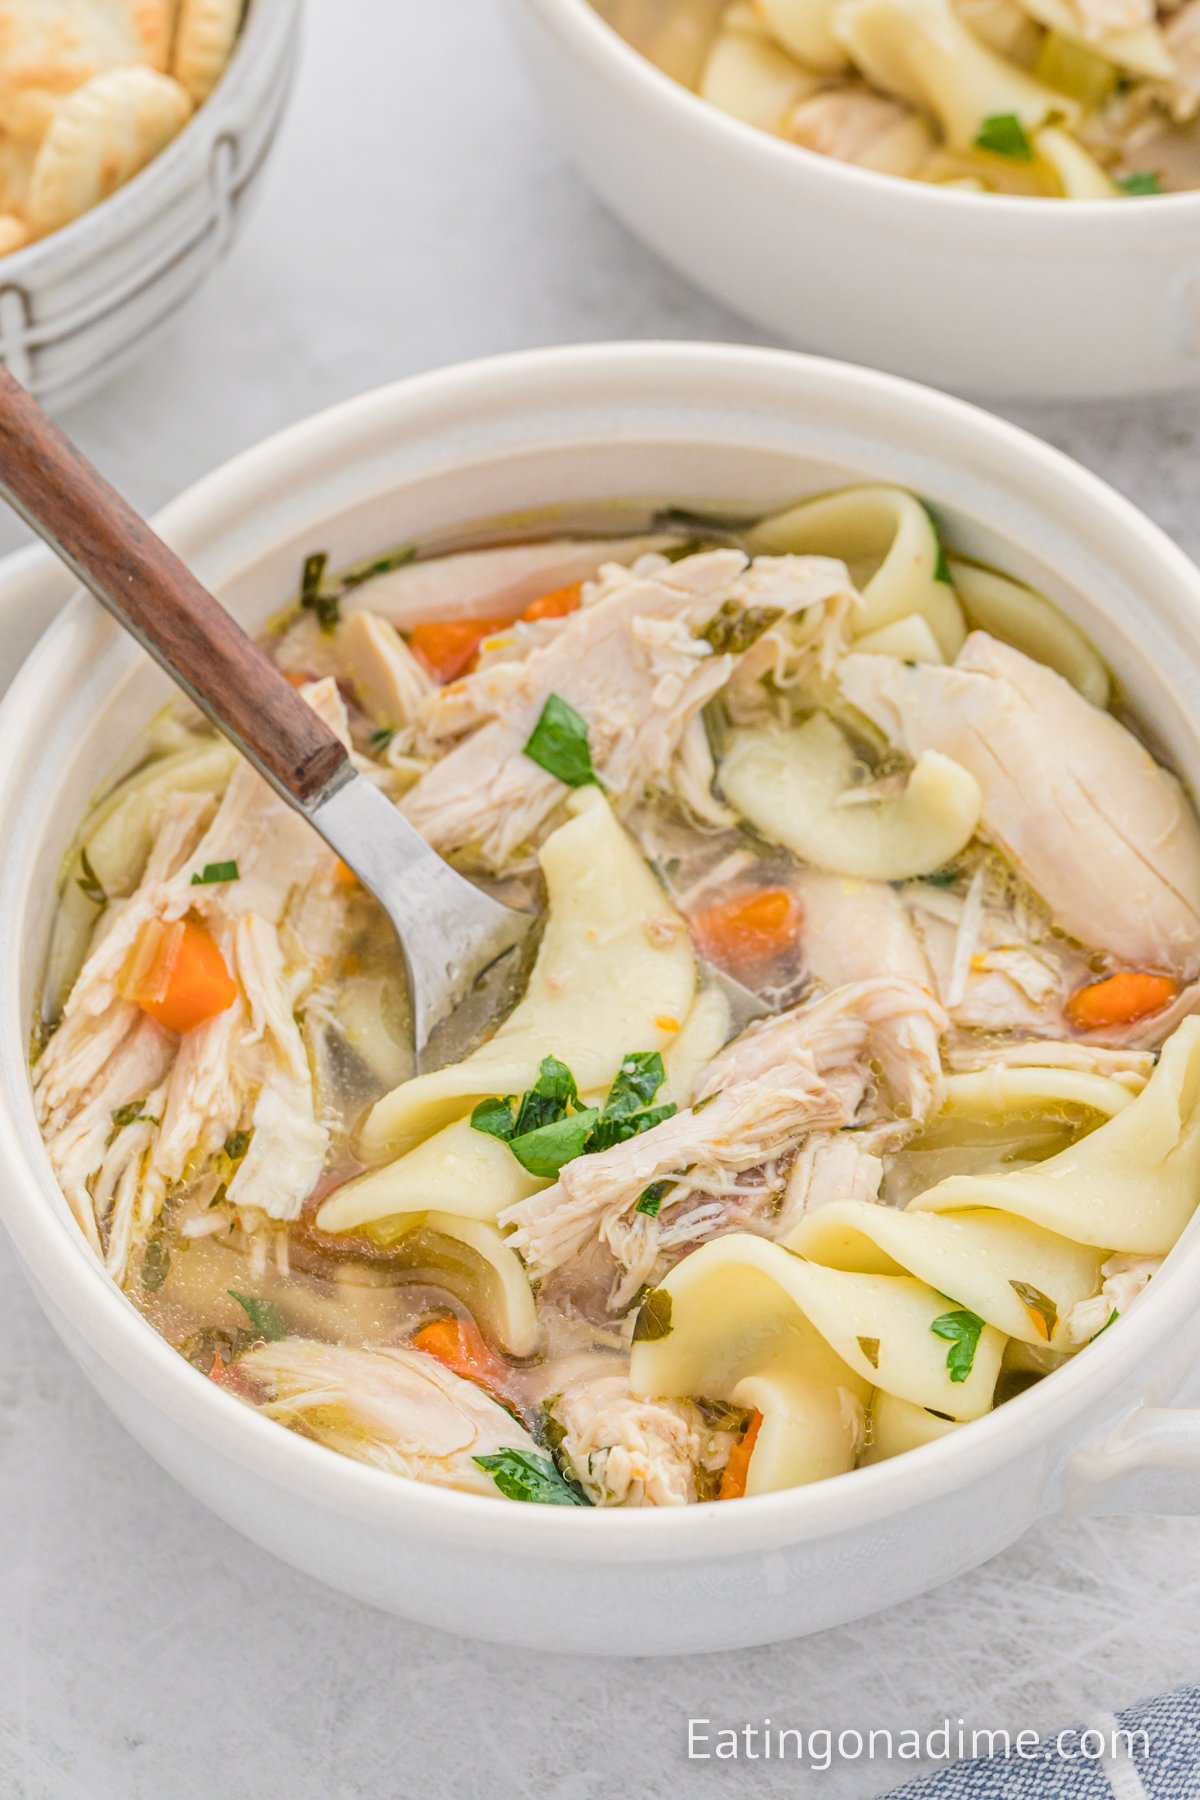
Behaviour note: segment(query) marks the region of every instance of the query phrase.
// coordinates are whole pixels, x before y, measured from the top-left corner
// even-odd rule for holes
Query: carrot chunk
[[[582,582],[577,582],[552,591],[536,599],[529,605],[521,616],[525,622],[534,622],[544,619],[557,619],[568,615],[580,607],[582,599]]]
[[[136,954],[140,967],[130,998],[161,1025],[182,1034],[226,1010],[236,999],[238,990],[218,946],[204,926],[189,918],[165,927],[154,925],[150,939],[140,944]]]
[[[1078,1030],[1087,1031],[1130,1023],[1158,1012],[1176,998],[1180,990],[1177,982],[1168,977],[1141,971],[1122,971],[1077,990],[1066,1003],[1065,1012],[1070,1023]]]
[[[412,1348],[432,1356],[453,1372],[499,1398],[506,1398],[510,1385],[510,1372],[506,1363],[490,1349],[473,1322],[455,1317],[445,1317],[431,1322],[420,1329],[411,1340]]]
[[[490,618],[426,623],[414,627],[408,637],[409,648],[437,682],[444,684],[467,672],[484,640],[512,622],[507,619]]]
[[[718,1498],[722,1500],[738,1499],[745,1496],[751,1458],[763,1420],[761,1412],[754,1410],[745,1433],[732,1450],[723,1472]]]
[[[769,961],[780,955],[796,941],[800,923],[799,909],[792,894],[786,889],[770,888],[743,894],[705,909],[692,917],[691,926],[693,938],[700,953],[711,961],[731,969]]]

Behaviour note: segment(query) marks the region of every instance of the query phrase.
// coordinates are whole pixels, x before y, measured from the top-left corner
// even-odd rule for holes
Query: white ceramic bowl
[[[595,14],[586,0],[518,0],[509,10],[535,86],[568,151],[602,197],[638,236],[700,285],[785,341],[912,376],[942,387],[996,396],[1089,398],[1200,385],[1200,192],[1135,200],[1060,202],[968,193],[879,175],[797,148],[729,117],[663,75]]]
[[[204,1379],[163,1342],[99,1270],[55,1186],[32,1114],[25,1052],[60,858],[91,795],[122,768],[123,748],[169,692],[164,677],[86,596],[74,597],[13,679],[0,714],[0,1214],[48,1316],[96,1389],[150,1453],[230,1524],[299,1567],[350,1593],[425,1622],[491,1639],[590,1652],[691,1652],[796,1636],[908,1598],[994,1554],[1042,1516],[1064,1506],[1200,1508],[1200,1414],[1167,1409],[1200,1344],[1195,1307],[1200,1245],[1194,1229],[1128,1317],[1057,1375],[951,1439],[823,1484],[739,1503],[667,1511],[593,1512],[514,1505],[410,1483],[350,1462],[265,1420]],[[231,462],[166,511],[162,529],[245,623],[256,627],[294,586],[303,554],[319,546],[343,563],[406,539],[547,503],[669,498],[696,507],[767,510],[839,482],[890,479],[934,502],[953,543],[1041,585],[1089,631],[1184,772],[1200,780],[1200,574],[1156,528],[1097,479],[1026,435],[954,400],[872,373],[782,353],[719,347],[647,344],[570,349],[499,359],[405,382],[327,412]],[[26,556],[0,580],[0,646],[34,605],[52,606],[71,585]]]
[[[293,81],[297,59],[301,0],[251,0],[243,30],[218,87],[171,144],[123,188],[67,227],[0,261],[0,361],[48,406],[61,409],[109,379],[196,290],[227,251],[246,216],[250,198],[273,143]]]

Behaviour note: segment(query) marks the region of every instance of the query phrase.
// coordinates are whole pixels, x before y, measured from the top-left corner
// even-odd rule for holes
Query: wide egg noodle
[[[867,1441],[859,1463],[864,1466],[883,1461],[953,1434],[962,1427],[958,1421],[942,1418],[921,1407],[878,1390],[873,1397],[867,1424]]]
[[[754,727],[733,733],[719,771],[720,786],[730,804],[765,836],[786,846],[811,866],[844,876],[889,881],[913,878],[942,868],[964,849],[976,831],[982,807],[981,789],[973,776],[950,758],[934,752],[919,757],[902,792],[858,800],[853,793],[856,756],[841,730],[826,714],[816,713],[796,728]]]
[[[693,1395],[760,1406],[749,1379],[771,1375],[777,1394],[787,1393],[792,1426],[786,1451],[777,1443],[772,1455],[788,1471],[787,1486],[852,1467],[859,1447],[860,1416],[852,1402],[864,1404],[873,1386],[962,1420],[978,1417],[990,1409],[1005,1340],[999,1331],[983,1325],[968,1376],[958,1383],[950,1378],[947,1341],[932,1331],[933,1323],[955,1307],[944,1296],[909,1276],[850,1272],[822,1267],[749,1233],[734,1233],[704,1245],[669,1272],[657,1293],[660,1318],[669,1299],[668,1330],[633,1343],[630,1390],[642,1397]]]
[[[471,1109],[481,1098],[523,1092],[535,1081],[542,1058],[551,1052],[571,1069],[582,1095],[608,1089],[627,1053],[666,1050],[691,1010],[696,988],[695,962],[685,928],[598,789],[585,789],[571,802],[576,815],[548,838],[539,855],[549,894],[546,929],[525,996],[493,1036],[461,1062],[406,1082],[374,1105],[360,1136],[360,1152],[369,1162],[404,1153]]]
[[[1082,1245],[1000,1212],[979,1210],[948,1215],[896,1209],[873,1202],[846,1200],[833,1202],[802,1218],[786,1239],[786,1247],[826,1267],[871,1274],[911,1274],[1007,1335],[1032,1343],[1045,1342],[1053,1324],[1064,1317],[1072,1306],[1097,1294],[1104,1250]],[[1055,1310],[1048,1322],[1028,1307],[1014,1283],[1049,1299]]]
[[[879,486],[854,488],[810,500],[760,522],[747,535],[746,544],[752,554],[820,553],[845,560],[864,602],[851,623],[855,635],[866,635],[915,613],[926,619],[946,660],[953,660],[965,639],[966,628],[952,584],[938,578],[940,544],[929,514],[917,499],[897,487]]]
[[[1188,1018],[1168,1040],[1146,1088],[1128,1106],[1084,1138],[1049,1159],[1028,1168],[998,1174],[950,1176],[910,1203],[913,1210],[942,1213],[988,1208],[1007,1213],[1082,1244],[1133,1254],[1165,1255],[1177,1241],[1194,1212],[1200,1192],[1200,1019]]]

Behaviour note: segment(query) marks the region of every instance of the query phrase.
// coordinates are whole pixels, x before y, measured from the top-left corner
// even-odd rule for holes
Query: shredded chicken
[[[403,733],[410,742],[421,703],[434,688],[433,681],[391,623],[375,613],[362,608],[340,624],[337,633],[337,648],[342,668],[352,684],[365,713],[376,727]]]
[[[701,1100],[732,1084],[764,1078],[779,1061],[798,1053],[808,1056],[823,1080],[844,1096],[851,1117],[856,1112],[866,1086],[869,1064],[876,1061],[895,1100],[913,1121],[921,1121],[940,1105],[943,1085],[939,1040],[947,1025],[946,1014],[928,988],[906,979],[878,977],[839,986],[826,996],[753,1024],[716,1057],[698,1083],[697,1096]]]
[[[697,1471],[714,1473],[725,1465],[737,1434],[711,1428],[698,1406],[689,1401],[643,1400],[630,1395],[625,1376],[605,1376],[575,1381],[551,1402],[550,1411],[563,1430],[562,1453],[590,1500],[598,1506],[679,1506],[697,1500]]]
[[[1124,1315],[1144,1290],[1165,1259],[1159,1256],[1119,1253],[1109,1258],[1101,1267],[1103,1283],[1100,1294],[1075,1304],[1065,1316],[1063,1323],[1063,1336],[1067,1344],[1082,1347],[1091,1341],[1114,1317]]]
[[[433,696],[423,709],[423,729],[439,738],[438,713],[449,706],[461,738],[402,801],[407,818],[444,854],[471,850],[485,866],[498,870],[536,840],[563,802],[563,783],[523,753],[550,694],[557,695],[585,719],[592,764],[617,808],[637,800],[649,789],[666,787],[689,724],[729,679],[738,655],[715,650],[702,634],[720,611],[768,608],[783,614],[818,606],[849,584],[844,566],[823,558],[765,558],[750,565],[738,551],[721,550],[693,555],[671,566],[659,558],[632,569],[608,566],[598,587],[581,609],[565,619],[553,638],[518,663],[494,663]]]
[[[35,1071],[35,1096],[48,1150],[72,1209],[115,1280],[123,1281],[172,1193],[240,1128],[250,1134],[250,1147],[227,1185],[230,1205],[282,1221],[296,1218],[326,1159],[329,1131],[321,1119],[301,1018],[332,948],[340,917],[333,853],[247,764],[237,767],[217,810],[202,796],[178,795],[167,808],[140,884],[127,900],[109,904],[60,1023]],[[123,974],[143,927],[153,920],[168,924],[192,911],[202,917],[239,987],[233,1005],[179,1037],[155,1024],[121,990]],[[306,699],[345,737],[345,713],[332,680],[305,689]],[[236,861],[238,880],[195,886],[191,876],[208,862]],[[139,1117],[118,1127],[113,1115],[140,1101]]]
[[[498,1491],[490,1475],[473,1459],[510,1449],[537,1455],[535,1444],[523,1426],[472,1383],[452,1373],[433,1357],[401,1348],[356,1349],[297,1338],[255,1345],[237,1362],[232,1389],[269,1416],[301,1430],[334,1450],[387,1471],[444,1486],[493,1495]]]
[[[502,1212],[501,1223],[515,1228],[509,1241],[536,1275],[550,1272],[579,1252],[605,1225],[631,1211],[649,1184],[686,1171],[690,1190],[719,1195],[740,1172],[774,1161],[811,1129],[848,1123],[850,1115],[842,1098],[816,1074],[810,1057],[802,1050],[750,1081],[735,1084],[696,1107],[685,1109],[640,1135],[599,1154],[581,1157],[563,1167],[555,1184]]]
[[[1010,856],[1063,930],[1090,947],[1105,949],[1128,966],[1194,974],[1200,960],[1200,829],[1180,785],[1115,718],[1084,700],[1060,675],[981,631],[970,634],[954,666],[907,665],[889,657],[852,654],[841,665],[844,696],[909,757],[934,749],[953,757],[976,778],[983,794],[982,832]]]

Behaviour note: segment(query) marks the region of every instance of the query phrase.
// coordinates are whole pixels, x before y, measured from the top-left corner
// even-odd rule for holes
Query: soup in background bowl
[[[170,536],[243,621],[270,641],[404,806],[460,773],[491,722],[465,714],[429,767],[358,679],[315,662],[366,635],[393,674],[421,669],[422,707],[511,705],[529,668],[602,616],[627,619],[626,658],[559,656],[553,687],[528,694],[501,790],[469,782],[472,810],[433,809],[478,877],[547,897],[531,997],[559,1017],[515,1043],[524,1001],[465,1064],[412,1081],[388,951],[353,883],[292,845],[282,875],[247,776],[206,777],[199,759],[228,755],[183,713],[159,716],[171,687],[88,601],[73,602],[6,698],[0,874],[13,949],[0,967],[5,1222],[53,1322],[110,1404],[160,1460],[238,1529],[330,1582],[414,1617],[511,1641],[625,1653],[765,1641],[903,1599],[1007,1543],[1060,1498],[1187,1503],[1188,1413],[1126,1417],[1149,1388],[1169,1398],[1190,1358],[1189,1234],[1132,1304],[1128,1294],[1159,1250],[1032,1214],[1055,1158],[1094,1158],[1166,1140],[1191,1107],[1187,960],[1149,886],[1132,924],[1167,935],[1135,944],[1109,868],[1102,943],[1064,906],[981,850],[986,772],[965,743],[908,747],[872,682],[975,686],[981,653],[1051,691],[1169,801],[1185,854],[1194,825],[1169,769],[1195,776],[1195,571],[1104,486],[1011,428],[883,377],[762,352],[640,345],[519,358],[407,384],[311,423],[207,482],[164,522]],[[33,1109],[27,1031],[98,972],[107,932],[123,1015],[162,1067],[159,1082],[115,1101],[102,1082],[88,1130],[105,1177],[73,1187],[48,1109],[49,1138],[96,1255],[56,1181]],[[385,598],[483,566],[482,548],[526,566],[480,641],[476,670],[445,668],[446,604],[385,619]],[[800,1114],[841,1165],[839,1197],[820,1207],[817,1156],[789,1245],[787,1180],[720,1120],[745,1099],[787,1138]],[[829,953],[865,894],[913,936],[929,975],[882,977],[883,932],[866,933],[874,971],[811,970],[821,889],[836,890]],[[920,1046],[1012,1048],[1012,1029],[940,1021],[994,974],[1035,1005],[1040,963],[1044,1059],[930,1060]],[[160,1154],[169,1090],[226,1100],[240,1107],[161,1190],[149,1157],[110,1158],[140,1136]],[[120,887],[118,849],[170,756],[197,778],[158,791],[185,848],[150,894],[140,851]],[[718,1043],[714,979],[700,961],[748,976],[775,1016],[729,1050]],[[436,1207],[397,1204],[423,1150],[454,1133],[466,1159]],[[1003,1325],[974,1255],[932,1261],[986,1213],[1002,1216],[986,1267],[1008,1283]],[[620,705],[633,644],[653,693],[614,739],[591,702]],[[71,1070],[67,1014],[32,1067],[42,1105]],[[1007,1267],[998,1248],[1050,1238],[1063,1260]],[[181,1057],[236,1018],[236,1059]],[[936,941],[973,944],[942,999]],[[664,1169],[638,1166],[672,1132],[697,1133]],[[335,924],[325,982],[308,980],[321,920]],[[988,936],[1006,906],[1031,964]],[[237,992],[207,1023],[182,1014],[227,983]],[[292,1192],[299,1217],[273,1220],[250,1197]],[[639,1404],[666,1445],[620,1436]],[[487,1171],[475,1193],[500,1219],[465,1208],[471,1162]],[[878,577],[898,544],[892,617]],[[59,885],[83,930],[53,925]],[[362,559],[394,561],[371,594]],[[78,835],[97,797],[124,796]],[[863,1220],[904,1235],[867,1242]]]

